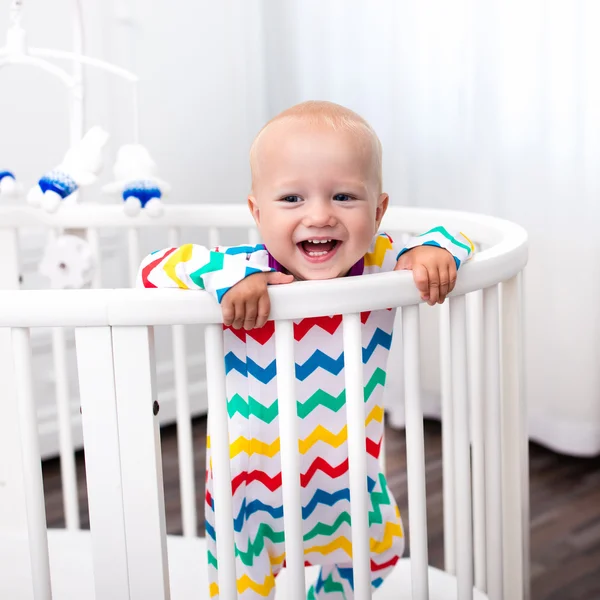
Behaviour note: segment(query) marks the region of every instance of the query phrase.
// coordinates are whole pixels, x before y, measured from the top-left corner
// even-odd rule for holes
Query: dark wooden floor
[[[532,600],[600,600],[600,459],[577,459],[557,455],[533,443],[530,448]],[[430,563],[435,566],[443,566],[442,505],[441,427],[437,422],[426,422],[429,548]],[[176,430],[172,426],[162,431],[164,480],[168,533],[181,533]],[[387,435],[388,481],[407,523],[408,514],[407,510],[404,432],[389,430]],[[48,526],[59,527],[64,525],[60,484],[60,466],[57,459],[44,463],[44,478]],[[198,419],[194,425],[196,464],[196,479],[200,488],[204,481],[204,464],[205,419]],[[79,453],[77,462],[80,479],[80,493],[82,526],[88,527],[83,455]],[[203,509],[202,494],[198,493],[198,511],[201,516]]]

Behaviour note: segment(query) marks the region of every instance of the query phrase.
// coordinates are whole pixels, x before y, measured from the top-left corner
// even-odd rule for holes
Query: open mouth
[[[330,238],[328,239],[308,239],[297,244],[299,248],[306,258],[313,262],[321,262],[327,260],[332,257],[342,243],[341,241]]]

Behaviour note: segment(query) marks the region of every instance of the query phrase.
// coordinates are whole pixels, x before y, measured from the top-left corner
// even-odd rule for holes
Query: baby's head
[[[382,192],[382,154],[380,141],[367,122],[351,110],[329,102],[305,102],[283,112],[272,120],[260,131],[251,148],[252,190],[248,202],[266,247],[274,258],[298,279],[327,279],[344,276],[367,251],[388,205],[388,195]]]

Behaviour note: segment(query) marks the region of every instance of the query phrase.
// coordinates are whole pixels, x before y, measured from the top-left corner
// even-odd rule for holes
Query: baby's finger
[[[222,309],[223,324],[226,326],[231,326],[234,320],[235,316],[235,307],[233,303],[230,299],[225,296],[222,301],[221,307]]]
[[[413,278],[416,286],[420,293],[423,300],[427,300],[429,297],[429,277],[427,269],[423,264],[419,264],[414,266],[413,271]]]
[[[449,270],[443,266],[439,270],[440,279],[439,294],[438,303],[441,304],[445,301],[446,297],[449,292],[450,279]]]
[[[429,295],[428,304],[431,306],[435,305],[439,300],[440,284],[440,275],[437,266],[433,266],[428,269],[429,285]]]
[[[258,312],[258,299],[254,298],[245,301],[245,311],[243,324],[243,328],[248,331],[248,330],[252,330],[255,326]]]
[[[448,293],[452,292],[456,284],[457,276],[457,271],[456,264],[453,260],[449,267],[449,288]]]
[[[240,329],[243,327],[245,318],[245,302],[242,300],[238,300],[235,304],[235,314],[232,326],[235,329]]]
[[[270,300],[269,296],[267,292],[266,292],[260,296],[258,302],[258,310],[256,323],[255,327],[259,328],[264,326],[268,320],[270,312]]]

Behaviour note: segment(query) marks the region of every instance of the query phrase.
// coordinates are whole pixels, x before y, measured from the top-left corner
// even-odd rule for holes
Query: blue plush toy
[[[108,134],[99,127],[92,127],[81,140],[67,151],[61,164],[44,174],[35,186],[31,188],[27,196],[27,201],[33,206],[40,206],[48,212],[55,212],[63,201],[68,198],[80,187],[89,185],[95,182],[102,167],[102,150],[108,139]]]
[[[139,144],[126,144],[119,149],[114,167],[115,182],[105,185],[103,191],[110,194],[119,194],[123,201],[126,214],[133,216],[138,215],[142,210],[151,217],[159,217],[163,212],[162,201],[165,195],[169,193],[170,187],[167,183],[155,176],[156,166],[147,149]]]

